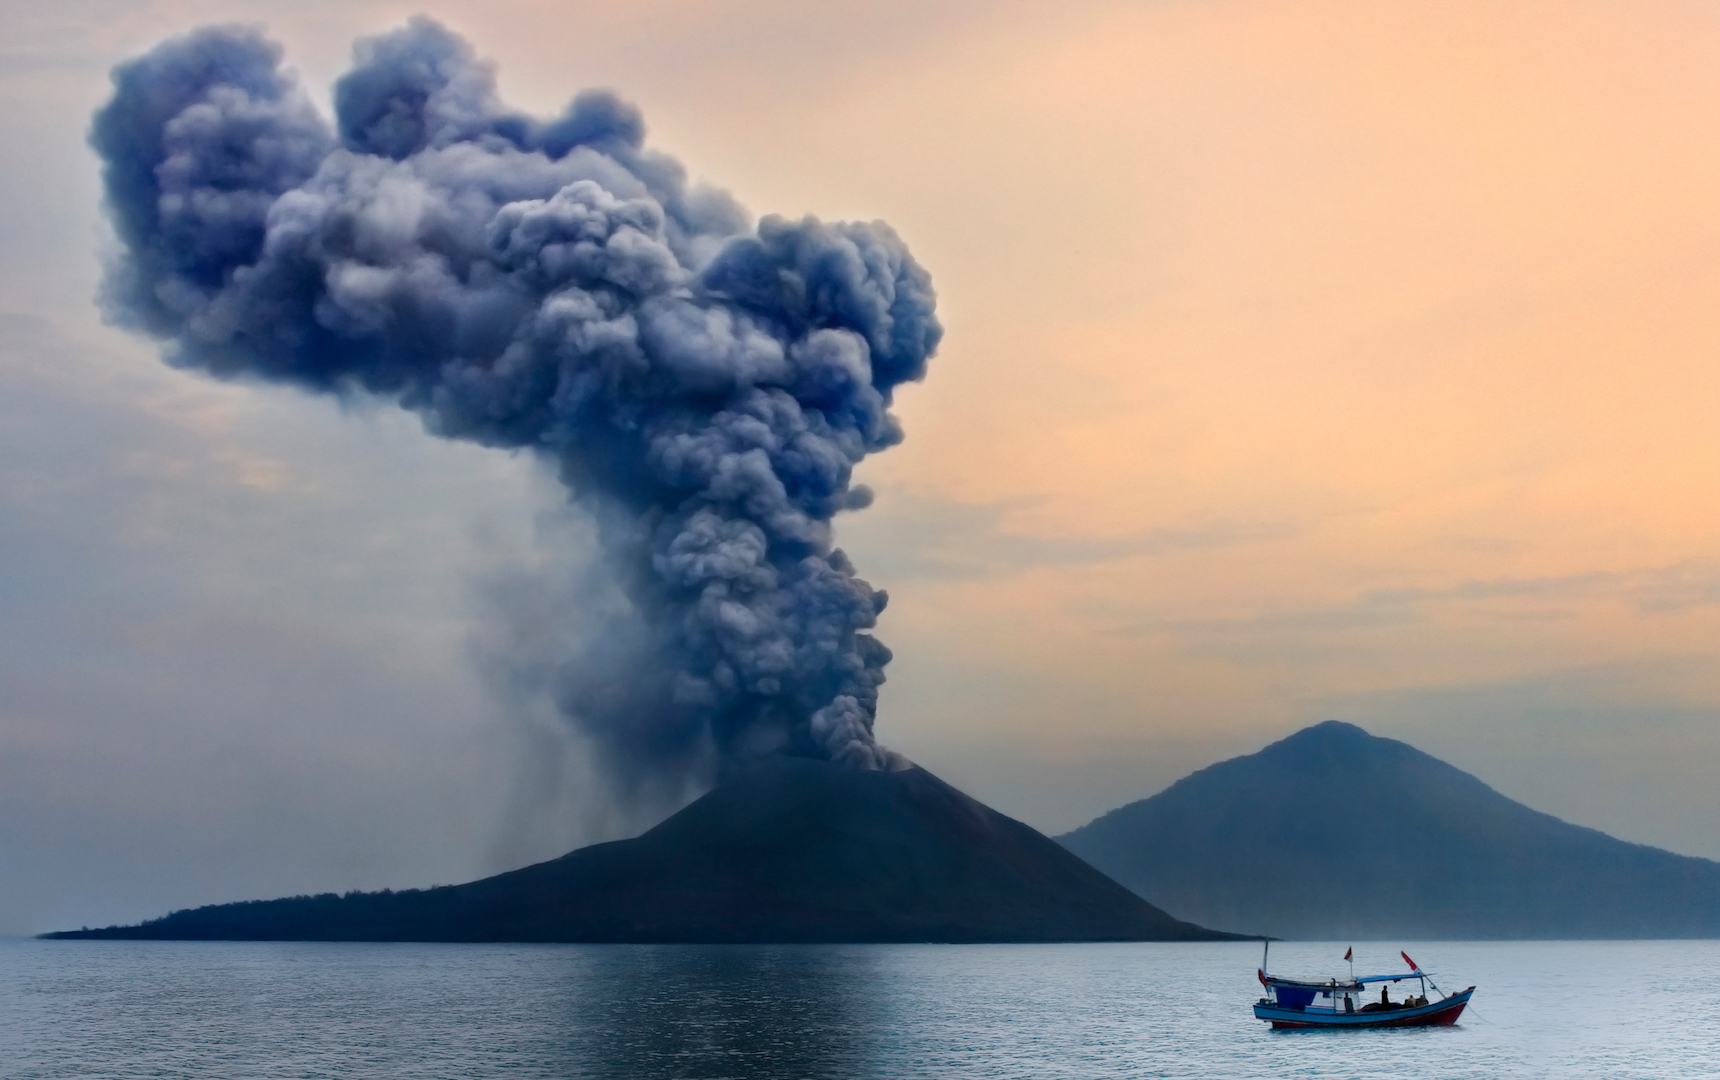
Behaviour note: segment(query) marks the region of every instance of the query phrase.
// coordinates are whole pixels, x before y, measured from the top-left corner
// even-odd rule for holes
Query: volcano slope
[[[1057,839],[1064,845],[1152,902],[1208,924],[1303,940],[1720,937],[1720,863],[1633,844],[1558,819],[1503,797],[1478,779],[1401,742],[1373,736],[1358,727],[1332,720],[1303,730],[1263,750],[1197,771],[1153,797],[1123,807]]]
[[[601,942],[1024,942],[1131,940],[1223,940],[1232,936],[1179,921],[1122,887],[1035,830],[986,807],[918,767],[895,772],[867,771],[811,759],[780,757],[759,761],[638,838],[585,847],[560,858],[468,884],[398,892],[334,894],[218,905],[180,911],[138,926],[49,933],[54,938],[262,940]]]

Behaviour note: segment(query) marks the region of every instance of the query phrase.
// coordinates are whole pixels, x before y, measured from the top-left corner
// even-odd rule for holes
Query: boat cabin
[[[1363,977],[1344,982],[1333,979],[1323,983],[1296,981],[1261,975],[1267,996],[1260,1003],[1283,1009],[1351,1014],[1387,1011],[1423,1006],[1428,1003],[1425,981],[1414,974]],[[1404,989],[1410,992],[1393,995],[1395,985],[1406,980],[1419,985],[1419,994],[1415,985]],[[1371,984],[1380,984],[1377,992],[1369,988]]]

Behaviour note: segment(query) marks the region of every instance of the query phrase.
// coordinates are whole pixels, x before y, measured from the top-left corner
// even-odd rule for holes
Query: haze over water
[[[1240,943],[1023,946],[651,946],[81,942],[8,941],[0,942],[0,1074],[11,1080],[81,1077],[287,1078],[934,1077],[1579,1077],[1644,1078],[1720,1076],[1720,942],[1404,943],[1447,990],[1477,984],[1474,1007],[1456,1028],[1344,1033],[1273,1033],[1250,1015],[1258,948]],[[1342,945],[1288,942],[1273,948],[1274,972],[1342,975]],[[1358,944],[1359,973],[1395,971],[1396,943]]]

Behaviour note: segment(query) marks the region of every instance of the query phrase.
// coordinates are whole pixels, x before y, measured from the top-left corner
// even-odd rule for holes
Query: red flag
[[[1407,952],[1400,951],[1400,954],[1413,971],[1419,971],[1419,967],[1412,959],[1408,957]]]
[[[1347,948],[1347,950],[1344,959],[1349,962],[1352,958],[1353,948]]]

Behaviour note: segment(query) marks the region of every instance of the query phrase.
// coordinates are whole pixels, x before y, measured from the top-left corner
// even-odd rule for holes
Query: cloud
[[[1023,497],[976,503],[914,493],[903,486],[884,489],[866,516],[840,519],[843,541],[864,552],[880,579],[887,582],[920,580],[971,581],[1006,577],[1039,567],[1094,565],[1136,558],[1160,558],[1177,554],[1276,541],[1297,534],[1297,525],[1274,522],[1212,522],[1199,525],[1155,527],[1112,536],[1035,535],[1010,528],[1010,517],[1046,503],[1044,497]]]
[[[1182,635],[1193,639],[1329,633],[1420,623],[1442,613],[1493,620],[1560,620],[1574,618],[1580,605],[1596,603],[1620,604],[1642,614],[1670,614],[1720,603],[1720,560],[1690,559],[1667,565],[1626,571],[1595,571],[1576,574],[1463,581],[1443,588],[1384,588],[1362,591],[1346,604],[1220,619],[1167,619],[1135,624],[1125,633]]]

